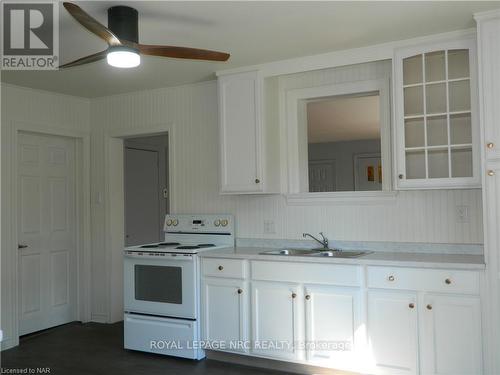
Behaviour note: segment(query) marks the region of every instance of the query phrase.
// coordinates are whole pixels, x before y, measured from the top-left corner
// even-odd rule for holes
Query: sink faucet
[[[322,232],[319,232],[319,233],[322,238],[322,240],[320,240],[309,233],[303,233],[303,236],[304,238],[309,237],[316,241],[322,245],[323,249],[328,249],[329,245],[328,239],[324,236]]]

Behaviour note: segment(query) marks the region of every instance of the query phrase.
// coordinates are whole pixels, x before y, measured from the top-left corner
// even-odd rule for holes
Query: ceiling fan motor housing
[[[138,11],[133,8],[125,6],[115,6],[108,9],[108,27],[118,38],[137,43],[139,42],[138,37]]]

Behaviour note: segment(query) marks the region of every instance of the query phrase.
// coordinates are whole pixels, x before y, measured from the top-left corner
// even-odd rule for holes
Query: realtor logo
[[[2,41],[2,69],[9,70],[46,70],[57,69],[57,62],[59,49],[58,26],[58,3],[51,1],[30,2],[10,1],[2,1],[3,36]]]

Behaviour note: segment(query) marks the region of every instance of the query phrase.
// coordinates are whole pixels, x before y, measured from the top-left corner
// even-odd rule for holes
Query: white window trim
[[[285,92],[286,131],[288,168],[287,187],[288,194],[286,194],[287,202],[291,204],[311,204],[341,202],[375,202],[381,200],[394,199],[397,194],[392,189],[391,127],[390,84],[389,78],[374,80],[360,81],[289,90]],[[304,162],[302,155],[307,151],[307,131],[299,120],[299,107],[305,100],[324,97],[357,94],[367,92],[379,92],[380,100],[381,146],[381,157],[383,168],[383,182],[382,191],[309,193],[301,191],[300,167]]]

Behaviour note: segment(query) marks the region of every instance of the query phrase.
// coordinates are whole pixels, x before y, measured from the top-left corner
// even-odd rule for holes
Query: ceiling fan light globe
[[[121,68],[131,68],[136,67],[140,65],[141,59],[139,54],[136,50],[127,48],[112,48],[107,54],[107,60],[108,64],[114,67]]]

